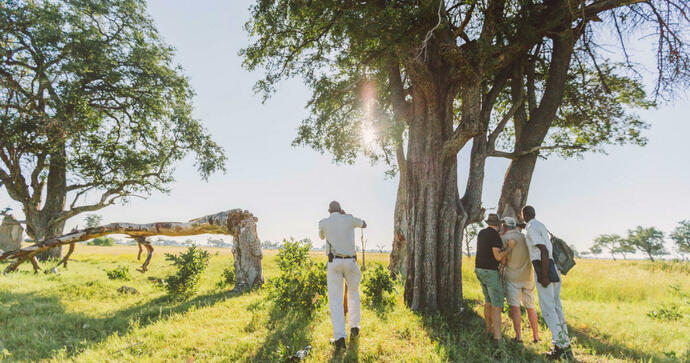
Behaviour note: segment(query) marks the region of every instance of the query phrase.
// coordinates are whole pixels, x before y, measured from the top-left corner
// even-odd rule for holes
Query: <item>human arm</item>
[[[516,245],[516,241],[512,239],[508,239],[510,240],[505,241],[505,249],[509,247],[509,248],[514,249]],[[509,253],[500,260],[498,261],[502,264],[507,264],[511,257],[510,253]]]
[[[492,250],[494,257],[497,261],[501,261],[512,252],[513,247],[506,247],[502,249],[497,247],[492,247]]]
[[[357,218],[353,216],[352,218],[353,222],[353,227],[358,228],[366,228],[367,226],[366,222],[364,220]]]
[[[324,230],[322,224],[323,223],[319,223],[319,236],[321,240],[325,239],[325,235]]]

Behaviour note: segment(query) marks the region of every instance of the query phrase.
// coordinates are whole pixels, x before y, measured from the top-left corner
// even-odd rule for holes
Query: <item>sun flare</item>
[[[366,123],[362,125],[361,134],[364,147],[368,149],[372,149],[376,146],[377,140],[377,136],[375,128],[370,123]]]

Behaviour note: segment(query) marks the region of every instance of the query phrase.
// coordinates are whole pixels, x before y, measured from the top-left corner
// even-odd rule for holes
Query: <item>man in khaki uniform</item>
[[[327,266],[327,285],[330,311],[333,330],[333,342],[337,350],[346,349],[345,341],[347,337],[346,322],[343,300],[344,294],[344,279],[348,287],[348,322],[351,339],[359,336],[360,310],[360,303],[359,286],[361,275],[356,258],[356,249],[354,239],[354,228],[367,228],[365,221],[345,213],[337,201],[332,201],[329,205],[330,216],[319,221],[319,234],[321,239],[326,239],[326,254],[330,256]]]
[[[516,334],[515,341],[522,342],[521,329],[521,317],[520,306],[521,302],[526,307],[528,319],[533,333],[533,338],[535,342],[539,340],[538,324],[534,301],[534,295],[535,285],[533,269],[525,237],[517,228],[517,223],[515,219],[510,217],[506,217],[502,220],[503,240],[504,246],[509,247],[513,247],[511,253],[501,262],[505,264],[504,270],[505,286],[507,300],[510,307],[510,313]]]

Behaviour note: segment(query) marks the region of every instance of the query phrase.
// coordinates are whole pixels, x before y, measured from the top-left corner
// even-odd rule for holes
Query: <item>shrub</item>
[[[647,316],[655,320],[664,321],[674,321],[682,319],[682,314],[679,309],[678,305],[659,305],[653,310],[647,313]]]
[[[106,270],[106,273],[109,279],[114,280],[124,280],[128,281],[131,280],[131,276],[129,272],[129,268],[125,266],[119,266],[111,270]]]
[[[217,284],[218,287],[221,288],[226,286],[235,285],[236,281],[236,276],[235,271],[234,264],[225,268],[222,273],[221,278],[221,279]]]
[[[113,246],[114,244],[114,239],[109,237],[98,237],[100,238],[96,238],[91,241],[87,242],[87,245],[98,246]]]
[[[207,251],[200,250],[196,246],[188,247],[186,252],[176,255],[166,253],[166,260],[172,261],[173,266],[177,267],[177,272],[173,275],[168,276],[165,280],[168,293],[174,300],[184,300],[194,295],[197,291],[201,275],[208,265],[210,257]]]
[[[394,282],[388,270],[381,263],[377,263],[372,267],[368,268],[365,272],[362,281],[363,292],[368,303],[374,306],[383,306],[392,303],[392,297],[386,296],[394,291]]]
[[[269,281],[269,296],[279,308],[299,309],[310,314],[316,311],[325,300],[327,279],[325,263],[314,263],[309,256],[311,245],[309,241],[296,241],[292,239],[284,241],[284,245],[280,250],[277,257],[279,276]]]

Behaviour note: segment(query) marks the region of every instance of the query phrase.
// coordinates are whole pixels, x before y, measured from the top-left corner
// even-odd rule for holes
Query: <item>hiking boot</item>
[[[562,359],[566,361],[574,361],[574,357],[570,346],[563,348],[556,346],[554,346],[551,351],[547,354],[548,359],[553,360],[560,360]]]
[[[336,351],[344,350],[346,347],[346,345],[345,338],[341,338],[336,340],[335,339],[331,339],[331,345],[332,343],[335,347]]]
[[[560,358],[563,353],[563,349],[557,346],[553,346],[551,350],[546,354],[548,359],[551,360],[556,360],[560,359]]]
[[[571,346],[569,346],[563,349],[563,353],[560,358],[565,360],[566,361],[575,361]]]
[[[351,327],[350,334],[351,338],[355,338],[358,337],[359,333],[359,328],[357,327],[353,327],[352,329]]]

